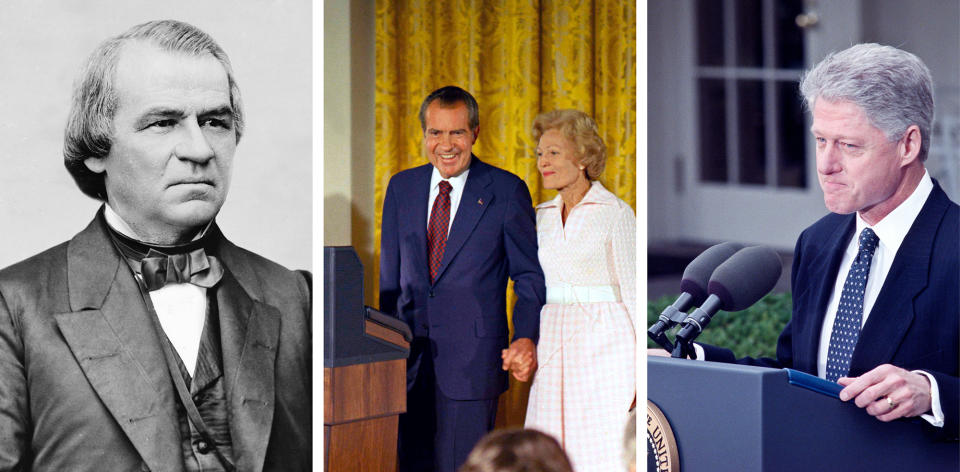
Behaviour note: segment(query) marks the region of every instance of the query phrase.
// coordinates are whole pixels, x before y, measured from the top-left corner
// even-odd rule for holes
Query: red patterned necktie
[[[439,182],[439,193],[435,199],[431,213],[427,230],[430,277],[431,285],[435,280],[442,261],[446,242],[449,223],[450,211],[450,193],[453,187],[446,181]]]

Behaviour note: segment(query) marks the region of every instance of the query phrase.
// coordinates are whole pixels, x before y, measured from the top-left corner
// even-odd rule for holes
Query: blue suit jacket
[[[537,342],[539,327],[539,314],[545,298],[544,280],[538,261],[534,213],[529,192],[524,182],[515,175],[484,163],[472,156],[468,178],[447,241],[441,265],[435,283],[429,281],[426,228],[428,215],[429,187],[433,166],[429,164],[398,173],[390,179],[383,208],[380,273],[380,306],[383,313],[393,314],[408,323],[415,335],[429,338],[432,345],[437,383],[447,397],[457,400],[493,399],[507,388],[507,376],[501,369],[500,351],[508,345],[508,327],[506,313],[506,291],[508,275],[513,280],[517,299],[513,312],[514,338],[528,337]],[[412,385],[419,362],[412,358],[408,362],[408,385]]]
[[[850,376],[859,376],[879,365],[888,363],[909,370],[924,370],[933,375],[938,382],[945,419],[944,429],[936,431],[941,438],[957,438],[958,432],[960,353],[960,256],[958,205],[950,201],[937,183],[900,247],[876,301],[858,339],[851,362]],[[777,359],[740,359],[735,362],[772,367],[789,367],[816,375],[820,335],[825,313],[834,285],[843,253],[855,230],[855,215],[829,214],[804,231],[797,242],[792,272],[793,304],[792,318],[778,339]],[[704,345],[707,360],[734,362],[734,354],[728,350]]]

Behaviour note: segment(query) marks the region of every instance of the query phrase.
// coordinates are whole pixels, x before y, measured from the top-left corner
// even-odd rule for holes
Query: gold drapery
[[[616,0],[553,1],[545,0],[472,0],[452,1],[408,0],[376,0],[375,191],[375,224],[376,256],[378,260],[383,199],[390,177],[399,171],[427,163],[422,147],[422,133],[417,115],[424,96],[444,85],[458,85],[476,96],[480,109],[480,134],[473,152],[487,163],[508,170],[526,181],[535,204],[553,198],[556,193],[542,188],[534,152],[536,145],[530,132],[533,119],[541,112],[562,108],[580,109],[595,118],[607,148],[607,164],[600,182],[636,209],[636,53],[635,49],[636,21],[635,2]],[[498,425],[523,425],[528,385],[512,384],[501,402]]]

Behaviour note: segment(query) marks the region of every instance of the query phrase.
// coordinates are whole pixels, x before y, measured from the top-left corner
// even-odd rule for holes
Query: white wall
[[[324,202],[324,245],[354,246],[364,266],[366,303],[375,304],[373,269],[378,262],[373,256],[374,246],[374,157],[375,31],[373,2],[341,0],[332,0],[324,3],[324,62],[323,66],[324,160],[323,190]]]
[[[911,0],[907,2],[900,0],[871,0],[863,5],[863,40],[895,46],[918,55],[928,66],[937,86],[948,86],[957,87],[960,82],[960,15],[960,0]]]
[[[167,0],[162,2],[94,0],[77,1],[61,0],[8,0],[0,4],[0,163],[0,268],[71,238],[89,222],[100,203],[81,194],[62,164],[62,137],[69,108],[71,87],[79,68],[98,43],[138,23],[156,19],[175,19],[189,22],[210,34],[230,56],[244,102],[247,125],[235,157],[231,192],[218,220],[226,235],[234,242],[291,268],[311,268],[311,56],[311,6],[309,0],[275,0],[268,2],[205,1]]]
[[[908,2],[893,0],[875,0],[865,4],[863,22],[864,40],[896,46],[918,55],[930,69],[935,84],[935,127],[931,150],[926,166],[931,175],[938,180],[950,197],[955,201],[960,200],[960,51],[960,0],[915,0]]]
[[[677,238],[677,215],[683,210],[677,197],[683,181],[683,175],[678,175],[678,162],[684,160],[676,151],[686,139],[685,129],[678,111],[684,105],[677,102],[675,90],[687,82],[678,79],[677,75],[689,71],[689,67],[684,63],[690,59],[667,48],[656,47],[657,44],[676,44],[689,40],[684,29],[677,26],[681,21],[680,15],[689,14],[685,10],[673,7],[669,1],[648,2],[647,92],[648,110],[639,110],[639,116],[646,116],[646,125],[648,130],[646,155],[647,189],[638,189],[639,192],[647,191],[647,229],[648,241],[653,242],[673,240]]]

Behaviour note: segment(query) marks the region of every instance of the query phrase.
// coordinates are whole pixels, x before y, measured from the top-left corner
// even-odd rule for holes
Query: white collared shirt
[[[907,199],[871,228],[880,239],[872,259],[864,295],[863,315],[860,328],[864,326],[892,265],[898,250],[933,189],[933,182],[926,171],[917,187]],[[856,229],[850,240],[843,256],[821,330],[818,353],[818,377],[825,378],[830,339],[844,284],[853,261],[859,251],[859,236],[863,229],[869,226],[858,213],[856,217]],[[935,427],[943,427],[944,417],[940,403],[938,384],[933,376],[923,371],[912,371],[926,376],[931,384],[931,414],[920,415],[925,420]],[[702,360],[705,356],[704,349],[698,344],[694,343],[694,348],[697,358]]]
[[[430,216],[432,212],[434,202],[439,193],[439,182],[446,180],[452,187],[450,194],[450,212],[447,231],[448,235],[453,223],[466,183],[469,172],[469,168],[460,174],[444,180],[435,166],[432,171],[428,204],[428,209],[426,225],[429,226]]]
[[[160,289],[149,292],[150,298],[165,334],[171,342],[192,377],[194,372],[207,310],[207,299],[206,288],[188,283],[166,284]],[[110,206],[106,204],[104,214],[107,224],[112,228],[125,236],[138,241],[143,241]],[[196,237],[201,237],[205,230]]]
[[[856,219],[856,228],[849,242],[842,258],[832,294],[826,310],[820,337],[818,355],[818,376],[825,378],[830,339],[844,285],[852,263],[859,250],[859,236],[863,229],[870,227],[880,240],[873,256],[864,292],[863,314],[861,322],[861,328],[865,325],[901,245],[933,189],[933,182],[926,171],[917,187],[907,199],[873,226],[868,225],[857,212]],[[921,416],[935,426],[942,426],[944,417],[939,400],[939,390],[935,379],[924,371],[915,371],[926,376],[931,384],[932,401],[931,409],[933,413]]]

